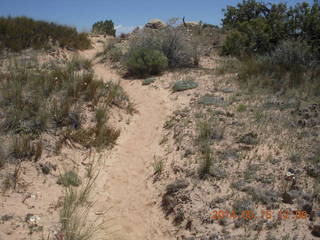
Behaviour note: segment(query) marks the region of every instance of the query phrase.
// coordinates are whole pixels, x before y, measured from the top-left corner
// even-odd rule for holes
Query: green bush
[[[19,51],[28,48],[40,49],[44,48],[48,48],[57,43],[61,47],[65,47],[77,49],[85,49],[89,48],[91,44],[90,41],[85,33],[78,33],[76,28],[65,26],[59,25],[51,22],[39,21],[34,20],[30,18],[24,17],[0,17],[0,50],[5,49],[9,49],[15,51]]]
[[[229,55],[236,56],[243,55],[241,54],[245,51],[245,47],[247,40],[247,36],[244,34],[236,30],[229,33],[222,47],[222,55]]]
[[[114,24],[112,20],[106,20],[104,21],[99,21],[93,24],[92,28],[92,32],[96,34],[104,34],[112,36],[115,36],[116,30],[114,28]]]
[[[320,7],[318,1],[314,1],[313,6],[305,2],[297,4],[296,6],[288,8],[286,4],[282,3],[278,4],[265,3],[254,0],[244,0],[235,7],[229,5],[224,12],[223,26],[225,30],[230,30],[226,41],[223,48],[223,54],[239,55],[244,52],[247,54],[263,54],[274,50],[280,42],[289,39],[304,39],[320,59]],[[245,51],[237,51],[238,48]]]
[[[153,75],[161,73],[168,65],[168,61],[165,55],[161,52],[157,50],[154,50],[146,48],[139,47],[134,49],[130,49],[125,63],[129,74],[136,75],[140,77],[142,77],[146,75]]]

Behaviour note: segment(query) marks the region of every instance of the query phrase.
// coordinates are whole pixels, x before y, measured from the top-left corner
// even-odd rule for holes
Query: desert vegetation
[[[91,44],[86,33],[78,33],[75,28],[70,27],[48,22],[35,20],[27,17],[0,17],[0,50],[7,49],[15,51],[20,51],[27,48],[40,49],[47,49],[53,46],[65,47],[72,49],[88,49]]]
[[[241,61],[241,69],[239,73],[239,79],[248,85],[270,86],[277,91],[309,85],[309,89],[314,89],[313,94],[317,94],[318,85],[319,59],[319,40],[318,36],[319,14],[320,8],[317,0],[312,4],[304,2],[288,7],[285,3],[275,4],[270,4],[262,2],[250,1],[244,1],[236,6],[229,6],[225,9],[223,23],[223,27],[227,32],[227,36],[222,48],[222,54],[237,56]]]
[[[204,24],[190,28],[186,28],[180,19],[171,19],[165,27],[155,30],[147,28],[139,29],[131,35],[126,45],[121,44],[121,37],[115,40],[112,40],[105,46],[104,51],[97,55],[103,59],[108,59],[112,62],[120,62],[127,76],[136,76],[141,78],[153,75],[158,75],[165,70],[172,69],[194,68],[199,66],[200,57],[208,53],[209,49],[221,44],[222,37],[218,28],[208,24]]]

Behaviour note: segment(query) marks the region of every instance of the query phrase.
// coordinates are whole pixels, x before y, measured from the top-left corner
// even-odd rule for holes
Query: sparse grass
[[[68,68],[72,71],[88,70],[87,71],[91,70],[92,66],[92,64],[91,60],[87,59],[81,58],[78,56],[75,57],[74,56],[68,64]]]
[[[212,122],[211,122],[208,120],[203,120],[205,121],[200,121],[198,124],[198,135],[197,142],[199,143],[200,147],[205,146],[206,146],[211,143],[212,126]]]
[[[115,84],[111,82],[105,83],[94,78],[90,61],[82,59],[76,57],[64,66],[58,65],[53,63],[49,68],[44,67],[36,62],[34,67],[30,68],[13,61],[9,67],[8,71],[0,85],[0,108],[4,115],[4,119],[1,124],[2,131],[6,134],[20,135],[13,138],[11,156],[20,159],[25,159],[34,157],[35,162],[40,159],[43,148],[42,143],[34,140],[43,133],[50,131],[56,132],[65,127],[67,128],[63,132],[65,135],[60,140],[60,144],[56,144],[58,152],[66,141],[71,139],[81,144],[86,147],[95,147],[100,149],[113,146],[120,132],[106,125],[108,108],[112,106],[116,106],[124,109],[131,114],[135,113],[134,105],[129,101],[129,97],[124,91],[119,84]],[[96,126],[86,129],[82,129],[82,112],[87,103],[91,103],[96,111]]]
[[[215,69],[215,73],[219,75],[222,75],[230,73],[237,73],[239,70],[240,66],[240,62],[238,59],[230,57],[225,57],[219,60],[219,64],[217,68]]]
[[[244,84],[244,87],[248,87],[252,89],[256,88],[258,89],[265,88],[270,89],[274,91],[288,91],[292,89],[302,89],[307,90],[313,94],[318,94],[319,78],[319,66],[310,67],[300,66],[302,65],[293,66],[288,69],[286,65],[276,64],[264,57],[250,57],[252,58],[243,59],[241,62],[241,66],[239,72],[238,78],[241,83]]]

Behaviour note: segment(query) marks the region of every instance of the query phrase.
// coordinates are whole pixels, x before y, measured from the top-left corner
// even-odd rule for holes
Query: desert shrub
[[[243,53],[250,54],[263,54],[274,50],[280,42],[289,39],[301,39],[305,40],[319,59],[319,40],[320,33],[319,29],[320,11],[320,7],[317,0],[311,5],[305,2],[299,3],[289,9],[285,3],[274,4],[251,0],[244,0],[235,6],[228,6],[224,12],[223,27],[228,30],[231,30],[223,47],[223,53],[226,54],[238,55]],[[241,51],[237,50],[238,47]]]
[[[0,17],[0,50],[6,48],[10,49],[14,51],[19,51],[28,48],[34,48],[36,49],[47,48],[54,44],[58,43],[59,46],[77,49],[85,49],[89,48],[91,44],[86,33],[78,33],[76,29],[71,27],[59,25],[51,22],[39,21],[34,20],[30,18],[24,17]]]
[[[103,61],[107,59],[108,59],[112,62],[119,62],[121,59],[123,55],[123,53],[120,46],[117,45],[117,41],[115,40],[110,40],[106,45],[105,43],[104,47],[103,51],[98,53],[95,57],[99,57],[103,58],[101,60]]]
[[[145,29],[139,32],[130,40],[129,51],[130,53],[130,49],[134,49],[145,48],[160,51],[167,57],[168,61],[168,68],[177,68],[194,67],[198,66],[199,62],[199,58],[202,53],[202,46],[201,40],[202,39],[198,38],[199,34],[194,34],[185,28],[180,26],[174,21],[171,23],[167,27],[157,31],[153,31],[149,29]]]
[[[228,34],[228,35],[222,47],[222,55],[230,55],[237,56],[242,55],[245,50],[245,44],[247,41],[247,36],[242,33],[236,30]]]
[[[315,57],[312,52],[311,48],[305,41],[301,40],[285,40],[278,45],[275,50],[270,53],[266,55],[266,61],[268,61],[274,65],[280,65],[289,70],[298,67],[311,67],[317,64]]]
[[[198,66],[199,62],[199,43],[193,38],[183,29],[168,25],[170,26],[166,28],[160,32],[161,44],[161,49],[165,55],[168,59],[168,63],[169,67],[173,68],[177,68],[190,67]]]
[[[130,49],[128,56],[125,62],[129,74],[136,75],[140,77],[142,77],[146,75],[153,75],[158,74],[167,67],[168,63],[168,61],[166,57],[161,51],[157,50],[149,49],[150,48],[137,47],[139,48]]]
[[[122,50],[118,47],[115,47],[111,49],[108,54],[109,58],[111,62],[118,62],[120,61],[122,56],[123,56]]]
[[[114,24],[112,20],[106,20],[104,21],[99,21],[93,24],[92,28],[92,32],[96,34],[103,34],[113,36],[115,36],[116,30],[114,28]]]

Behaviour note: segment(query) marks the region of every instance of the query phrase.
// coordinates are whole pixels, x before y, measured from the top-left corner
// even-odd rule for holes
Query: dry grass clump
[[[71,184],[65,185],[65,191],[63,199],[61,204],[60,215],[60,225],[61,223],[60,231],[57,235],[63,239],[70,240],[87,240],[94,239],[95,234],[101,229],[103,222],[96,218],[91,220],[89,215],[92,209],[93,204],[90,201],[90,195],[94,187],[95,182],[99,174],[95,165],[92,170],[92,174],[88,175],[86,179],[82,182],[82,187],[76,188]],[[91,164],[94,164],[94,160],[92,160]]]

